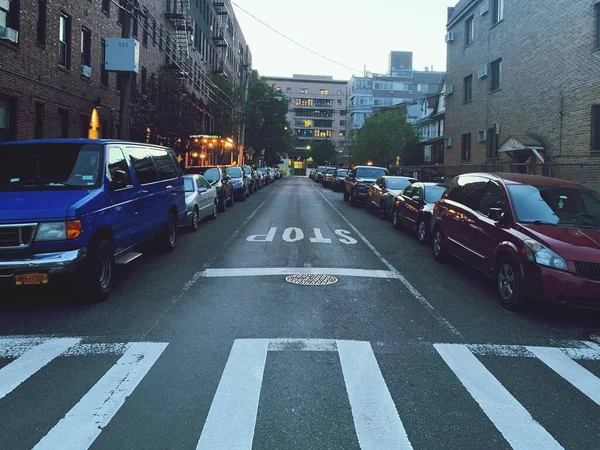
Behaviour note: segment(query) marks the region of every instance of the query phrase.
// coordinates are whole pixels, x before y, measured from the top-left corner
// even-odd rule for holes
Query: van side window
[[[121,170],[127,174],[127,185],[132,185],[131,177],[128,165],[124,155],[122,149],[118,147],[109,147],[108,164],[108,173],[110,181],[114,181],[114,172],[117,170]]]
[[[497,183],[490,181],[486,184],[481,201],[479,206],[477,209],[478,211],[487,216],[491,208],[499,208],[504,210],[506,207],[506,198],[504,193],[501,187]]]
[[[127,147],[127,151],[140,184],[148,184],[159,181],[158,173],[151,157],[146,148],[142,147]]]
[[[178,172],[176,167],[171,156],[168,152],[164,150],[154,149],[148,149],[149,154],[151,155],[154,161],[158,174],[160,180],[167,180],[172,179],[177,177]]]

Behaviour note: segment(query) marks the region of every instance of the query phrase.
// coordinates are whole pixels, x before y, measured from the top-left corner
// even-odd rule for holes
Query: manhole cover
[[[291,275],[286,277],[286,281],[293,284],[304,285],[317,286],[328,285],[336,283],[339,280],[334,276],[325,275],[305,274],[303,275]]]

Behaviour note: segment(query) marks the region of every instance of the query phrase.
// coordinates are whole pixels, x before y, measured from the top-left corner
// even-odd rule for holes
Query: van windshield
[[[93,189],[99,186],[102,174],[102,145],[95,144],[59,143],[39,144],[17,144],[0,146],[0,191],[66,189]]]

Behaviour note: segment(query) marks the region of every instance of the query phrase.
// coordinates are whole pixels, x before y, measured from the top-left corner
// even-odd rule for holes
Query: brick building
[[[103,70],[104,40],[109,37],[121,37],[124,14],[118,4],[125,3],[111,0],[81,0],[76,2],[65,0],[2,0],[0,4],[0,141],[14,139],[28,139],[36,137],[78,137],[87,136],[91,111],[97,106],[100,118],[100,137],[117,137],[119,110],[119,96],[117,75]],[[200,34],[200,30],[220,32],[220,16],[216,13],[214,3],[208,0],[189,2],[185,0],[140,0],[140,7],[133,31],[140,44],[140,70],[135,79],[135,90],[144,92],[151,77],[164,63],[176,67],[185,79],[189,90],[194,91],[203,107],[200,114],[206,115],[205,126],[199,133],[211,133],[215,124],[209,107],[210,97],[216,91],[208,76],[222,65],[220,59],[232,53],[235,59],[234,68],[248,68],[250,53],[238,25],[232,42],[237,46],[224,52],[218,50],[218,40],[212,35]],[[240,70],[236,78],[242,83],[245,79]],[[7,32],[8,28],[19,33]]]
[[[447,141],[444,160],[447,165],[486,164],[508,160],[514,163],[545,163],[547,170],[551,162],[555,172],[545,174],[590,182],[600,179],[600,104],[600,5],[597,0],[554,0],[540,3],[534,0],[460,0],[456,6],[448,9],[447,36],[447,81],[454,93],[447,92],[446,117],[446,136],[451,139]],[[577,173],[573,173],[568,164],[577,164]],[[596,173],[582,174],[593,169]]]

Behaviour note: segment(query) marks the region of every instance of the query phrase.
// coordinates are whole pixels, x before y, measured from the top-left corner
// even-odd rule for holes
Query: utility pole
[[[249,94],[249,83],[251,75],[251,71],[246,73],[246,79],[244,96],[243,111],[243,121],[241,127],[240,141],[239,146],[238,161],[238,165],[242,166],[244,163],[245,143],[246,125],[246,108],[248,100]]]
[[[132,83],[132,72],[121,72],[121,85],[119,86],[120,92],[119,126],[119,134],[118,138],[122,140],[130,140],[130,110]],[[130,0],[124,7],[124,18],[122,26],[122,38],[132,38],[135,18],[135,2]]]

